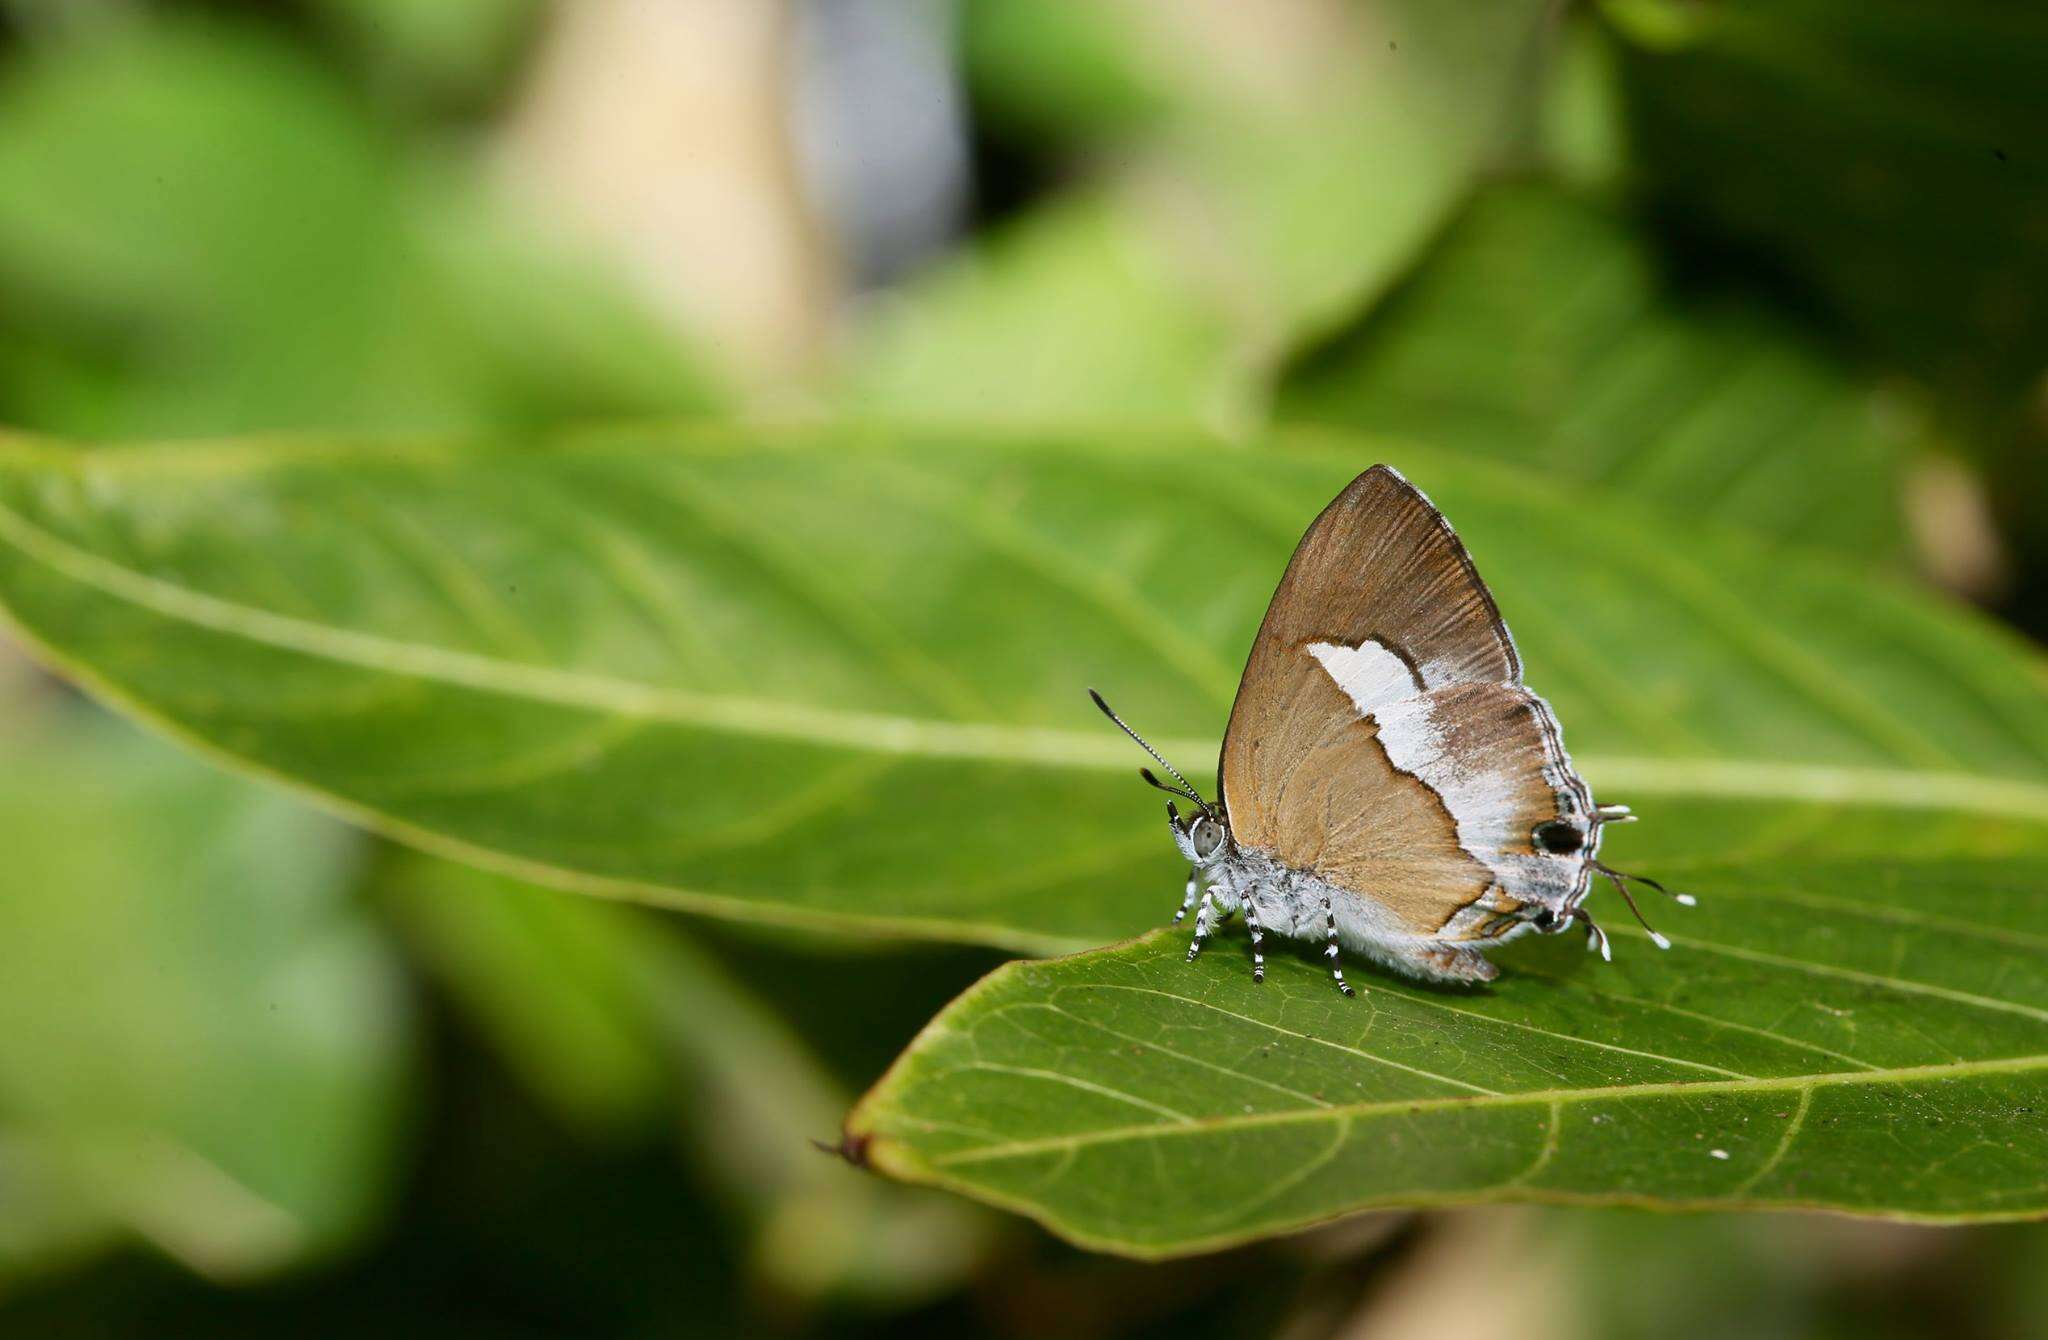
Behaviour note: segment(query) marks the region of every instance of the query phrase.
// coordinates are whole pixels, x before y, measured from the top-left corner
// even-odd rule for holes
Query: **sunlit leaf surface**
[[[1181,882],[1134,749],[1095,716],[1081,690],[1097,685],[1196,776],[1209,770],[1244,648],[1300,529],[1355,470],[1382,455],[1405,467],[1462,526],[1595,788],[1647,814],[1612,850],[1634,862],[1807,851],[1948,854],[2007,842],[2008,827],[2048,812],[2048,714],[2039,669],[1998,634],[1904,591],[1731,538],[1676,532],[1507,473],[1392,444],[1234,450],[1192,437],[985,438],[830,428],[778,431],[676,429],[624,432],[516,452],[346,443],[76,452],[17,440],[0,455],[0,599],[29,640],[93,689],[215,753],[312,791],[357,818],[430,848],[565,887],[714,912],[1057,950],[1094,946],[1156,924]]]
[[[1313,963],[1285,961],[1260,994],[1227,946],[1187,969],[1174,934],[1059,964],[1005,970],[937,1024],[855,1120],[881,1166],[1027,1208],[1081,1240],[1138,1251],[1173,1251],[1372,1204],[1513,1195],[1824,1205],[1939,1216],[2028,1212],[2042,1205],[2033,1101],[2048,1040],[2048,950],[2038,920],[2048,708],[2037,663],[1972,621],[1829,564],[1710,533],[1674,534],[1493,468],[1396,448],[1229,448],[1192,439],[993,438],[819,430],[638,430],[520,451],[340,443],[84,452],[16,441],[0,466],[0,595],[28,638],[111,701],[422,846],[572,888],[715,912],[1047,948],[1095,945],[1164,919],[1180,881],[1127,743],[1096,721],[1079,688],[1099,684],[1194,771],[1207,769],[1243,648],[1298,529],[1371,453],[1403,463],[1461,523],[1598,788],[1646,811],[1610,853],[1689,882],[1704,904],[1672,919],[1679,950],[1660,956],[1605,908],[1625,951],[1610,969],[1555,941],[1515,955],[1497,989],[1463,998],[1373,979],[1363,1002],[1342,1002]]]
[[[1712,1207],[1797,1207],[1940,1219],[2041,1215],[2048,1200],[2048,940],[2036,925],[2048,858],[1752,861],[1694,869],[1702,907],[1668,919],[1678,947],[1661,955],[1631,926],[1620,931],[1612,965],[1558,942],[1512,946],[1502,980],[1482,991],[1435,989],[1373,976],[1357,1001],[1340,997],[1310,950],[1276,964],[1264,986],[1253,985],[1242,946],[1227,939],[1188,965],[1183,933],[1157,931],[1124,947],[1000,969],[940,1016],[850,1120],[851,1144],[878,1169],[1015,1207],[1085,1245],[1145,1255],[1188,1252],[1373,1206],[1521,1200]]]

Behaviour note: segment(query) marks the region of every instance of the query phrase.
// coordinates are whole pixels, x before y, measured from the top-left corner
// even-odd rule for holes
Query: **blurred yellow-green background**
[[[1992,3],[1709,0],[0,0],[0,425],[83,442],[178,441],[330,430],[536,438],[564,425],[685,417],[1186,426],[1230,438],[1283,422],[1428,443],[1638,504],[1851,554],[2041,637],[2048,605],[2048,10]],[[1001,956],[741,927],[553,894],[404,852],[120,721],[0,642],[0,1334],[954,1335],[2003,1336],[2048,1333],[2048,1233],[2030,1226],[1940,1230],[1836,1219],[1511,1209],[1372,1216],[1218,1256],[1150,1267],[1085,1255],[996,1212],[857,1174],[811,1149],[932,1014]]]

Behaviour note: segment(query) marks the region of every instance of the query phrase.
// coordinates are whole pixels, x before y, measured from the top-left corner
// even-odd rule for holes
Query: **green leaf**
[[[1058,144],[1116,136],[1182,111],[1202,82],[1171,77],[1172,71],[1158,69],[1159,34],[1143,31],[1144,12],[1120,5],[1056,0],[965,0],[958,8],[960,61],[973,97],[976,120],[1021,143]]]
[[[1237,423],[1258,419],[1274,363],[1300,339],[1354,312],[1398,276],[1497,153],[1543,54],[1548,8],[1520,1],[1483,7],[1396,3],[1294,33],[1274,43],[1274,68],[1240,59],[1231,18],[1208,23],[1172,8],[981,5],[969,29],[1025,27],[1074,54],[1050,92],[1008,82],[1014,105],[1059,101],[1061,116],[1100,120],[1086,93],[1066,94],[1077,77],[1143,124],[1143,133],[1105,142],[1101,158],[1118,169],[1013,221],[877,305],[854,345],[846,386],[852,403],[889,412],[1019,419],[1103,413]],[[1112,61],[1109,71],[1075,70],[1087,50]],[[972,46],[988,69],[986,32]]]
[[[1596,201],[1543,184],[1493,186],[1477,196],[1415,274],[1360,322],[1302,362],[1280,389],[1276,411],[1284,417],[1429,440],[1657,503],[1669,509],[1860,555],[1895,554],[1901,545],[1901,459],[1913,418],[1756,300],[1688,294],[1626,217]]]
[[[976,244],[973,255],[945,262],[878,307],[854,347],[846,398],[854,404],[891,412],[966,416],[978,411],[1014,418],[1042,415],[1048,408],[1065,413],[1113,412],[1171,420],[1223,413],[1235,381],[1224,376],[1238,338],[1230,316],[1154,238],[1154,224],[1112,195],[1093,193],[1053,202]]]
[[[542,7],[536,0],[449,0],[425,6],[394,0],[311,0],[309,7],[357,51],[369,77],[365,82],[381,95],[396,93],[411,103],[484,102],[516,69],[518,56],[531,37]]]
[[[849,1119],[849,1139],[873,1166],[899,1178],[951,1188],[1030,1215],[1081,1245],[1150,1257],[1205,1250],[1365,1208],[1521,1200],[1698,1208],[1815,1208],[1944,1222],[2048,1214],[2048,939],[2038,928],[2048,846],[2027,856],[1704,861],[1685,870],[1701,907],[1664,917],[1678,944],[1666,955],[1604,908],[1618,943],[1612,965],[1556,941],[1510,947],[1502,979],[1485,991],[1450,991],[1372,976],[1356,1001],[1339,996],[1312,951],[1277,956],[1264,986],[1253,985],[1242,945],[1227,937],[1189,965],[1184,932],[1158,931],[1115,949],[1001,968],[942,1013]]]
[[[191,432],[328,421],[363,423],[352,400],[388,295],[398,225],[371,129],[302,52],[219,24],[110,22],[75,39],[14,52],[0,84],[0,282],[6,295],[0,373],[11,419],[89,432]],[[386,392],[431,399],[431,387],[386,383]]]
[[[1369,456],[1366,446],[1228,448],[1187,435],[991,435],[822,427],[622,430],[525,450],[349,443],[78,451],[16,440],[0,451],[0,602],[46,655],[113,702],[423,846],[564,887],[731,915],[1051,948],[1092,945],[1164,919],[1181,878],[1123,741],[1093,718],[1079,688],[1101,685],[1193,771],[1210,761],[1240,655],[1301,526]],[[877,1164],[1031,1210],[1082,1241],[1157,1254],[1274,1230],[1361,1205],[1508,1195],[1831,1206],[1941,1217],[2032,1212],[2029,1142],[2004,1147],[2048,1038],[2048,963],[2032,923],[2048,840],[2048,697],[2038,661],[1980,623],[1837,563],[1694,526],[1643,526],[1638,510],[1453,457],[1402,448],[1391,454],[1457,518],[1602,795],[1633,800],[1650,820],[1615,835],[1618,862],[1684,877],[1707,902],[1670,926],[1681,948],[1661,957],[1624,926],[1611,970],[1558,941],[1517,949],[1494,992],[1453,997],[1371,976],[1364,1002],[1342,1003],[1310,958],[1281,958],[1259,994],[1225,945],[1189,969],[1175,935],[1051,965],[1005,969],[935,1026],[855,1120]],[[1075,1173],[968,1151],[1087,1135]],[[1962,1127],[1991,1133],[1962,1147],[1917,1145]],[[1151,1136],[1164,1134],[1207,1152],[1177,1164]],[[1328,1145],[1337,1176],[1300,1171]],[[1210,1158],[1209,1127],[1244,1141]]]
[[[509,207],[464,164],[442,156],[408,174],[363,106],[303,52],[258,31],[215,21],[116,18],[73,40],[24,49],[0,67],[0,416],[10,423],[99,438],[160,438],[302,428],[447,429],[492,425],[514,430],[559,420],[694,411],[713,400],[708,380],[616,276],[512,224]]]
[[[2036,384],[2048,352],[2048,249],[2040,245],[2039,219],[2048,206],[2039,52],[2048,40],[2048,8],[1977,1],[1930,7],[1904,0],[1808,0],[1792,5],[1741,0],[1706,7],[1663,0],[1611,0],[1598,9],[1621,40],[1621,73],[1634,163],[1647,195],[1694,238],[1755,253],[1838,316],[1865,346],[1929,376],[1974,417],[2001,412]]]
[[[0,1134],[0,1214],[0,1295],[18,1280],[65,1269],[107,1250],[121,1235],[120,1225],[107,1210],[80,1196],[73,1179],[66,1175],[61,1155],[53,1156],[36,1137],[8,1131]]]
[[[2048,815],[2048,705],[2038,664],[1984,625],[1835,565],[1660,521],[1512,474],[1409,448],[1222,447],[1192,436],[993,436],[825,428],[628,430],[519,451],[337,442],[79,451],[15,440],[0,448],[0,604],[45,656],[106,698],[216,754],[314,793],[345,814],[431,850],[556,886],[733,916],[966,940],[1039,952],[1095,946],[1154,924],[1180,884],[1176,859],[1134,774],[1137,751],[1095,716],[1081,690],[1098,686],[1194,776],[1209,769],[1244,650],[1300,529],[1359,467],[1384,454],[1408,470],[1462,526],[1594,786],[1649,813],[1627,855],[1695,858],[1730,825],[1745,848],[1795,847],[1805,825],[1825,826],[1833,851],[1950,850],[1954,815],[2035,822]]]
[[[650,1124],[661,1114],[667,1077],[658,1034],[630,981],[634,934],[653,928],[633,925],[620,914],[629,910],[557,895],[452,863],[406,853],[378,880],[380,901],[406,935],[410,947],[470,1023],[502,1058],[508,1070],[558,1117],[588,1136],[615,1137]]]
[[[343,1244],[381,1208],[406,1049],[394,964],[362,916],[345,902],[354,869],[351,835],[326,819],[101,719],[9,731],[0,789],[0,849],[6,852],[6,893],[0,911],[0,1176],[0,1257],[30,1250],[26,1237],[68,1254],[119,1228],[210,1276],[235,1279],[272,1271]]]

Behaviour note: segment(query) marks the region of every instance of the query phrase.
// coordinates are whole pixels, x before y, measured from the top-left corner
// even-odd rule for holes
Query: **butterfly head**
[[[1165,769],[1177,785],[1165,783],[1148,768],[1139,768],[1139,774],[1148,785],[1191,802],[1197,808],[1184,818],[1173,801],[1167,802],[1169,821],[1176,844],[1192,865],[1208,866],[1224,859],[1233,851],[1227,818],[1221,806],[1207,801],[1180,772],[1111,709],[1100,694],[1091,689],[1089,693],[1097,708]]]
[[[1593,872],[1609,880],[1650,940],[1660,949],[1671,948],[1671,941],[1653,927],[1645,917],[1630,890],[1632,883],[1642,883],[1683,906],[1694,906],[1697,900],[1690,893],[1674,892],[1652,878],[1615,869],[1596,859],[1603,826],[1634,821],[1636,817],[1625,804],[1590,807],[1581,824],[1564,817],[1538,825],[1532,836],[1534,847],[1545,855],[1574,859],[1579,868],[1578,884],[1559,906],[1540,905],[1526,917],[1539,933],[1556,934],[1583,922],[1590,946],[1606,958],[1611,957],[1608,938],[1583,904]]]
[[[1206,806],[1184,817],[1173,802],[1169,801],[1167,807],[1170,827],[1175,843],[1191,866],[1204,867],[1224,861],[1231,854],[1233,847],[1226,818],[1212,807]]]

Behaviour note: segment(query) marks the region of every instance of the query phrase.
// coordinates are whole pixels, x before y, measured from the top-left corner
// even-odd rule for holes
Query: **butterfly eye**
[[[1213,854],[1221,844],[1222,832],[1220,825],[1206,818],[1196,818],[1190,830],[1190,840],[1197,855],[1205,858]]]
[[[1539,825],[1534,829],[1533,840],[1540,851],[1555,855],[1570,855],[1580,850],[1583,845],[1583,838],[1577,829],[1568,823],[1552,820]]]

